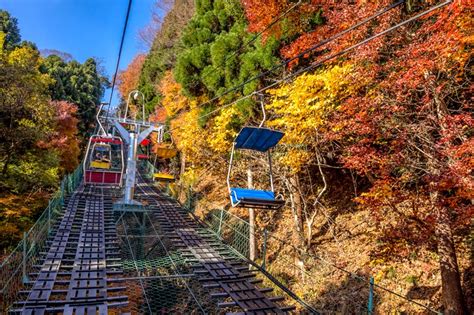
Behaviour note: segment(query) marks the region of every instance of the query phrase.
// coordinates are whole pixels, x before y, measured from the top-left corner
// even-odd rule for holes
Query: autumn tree
[[[298,77],[292,82],[270,91],[271,99],[267,108],[276,114],[276,118],[270,121],[269,125],[280,130],[285,130],[286,134],[282,141],[283,153],[277,161],[284,167],[279,169],[282,183],[289,193],[295,226],[295,237],[300,247],[306,251],[310,250],[315,228],[314,223],[316,215],[324,211],[324,202],[322,198],[328,189],[327,185],[328,179],[326,164],[328,152],[332,151],[332,146],[323,140],[329,129],[327,118],[336,111],[339,105],[354,92],[363,81],[357,82],[353,74],[354,66],[347,64],[342,66],[337,65],[324,68],[313,74],[304,74]],[[303,183],[312,183],[305,186]]]
[[[130,92],[137,89],[138,87],[141,72],[146,56],[143,54],[137,54],[125,70],[119,72],[117,80],[118,89],[124,104],[127,100]],[[133,116],[137,114],[137,109],[134,104],[130,104],[130,111]]]
[[[150,50],[144,62],[140,76],[138,89],[143,92],[145,96],[147,113],[151,113],[158,104],[161,98],[158,88],[159,84],[165,73],[173,68],[176,62],[176,57],[182,49],[180,41],[183,30],[194,13],[194,0],[176,0],[172,7],[163,19],[158,21],[159,27],[146,30],[153,33],[146,36],[153,37],[153,42]]]
[[[51,81],[47,75],[43,75],[39,70],[39,52],[28,47],[18,47],[10,51],[0,49],[0,60],[1,64],[0,71],[0,112],[0,143],[2,182],[3,189],[13,190],[21,192],[29,189],[34,186],[52,184],[56,179],[56,171],[57,165],[52,154],[42,150],[37,146],[38,141],[45,139],[51,127],[54,112],[48,102],[47,86]],[[0,33],[0,42],[3,46],[4,34]]]
[[[265,41],[269,36],[274,36],[284,43],[289,43],[303,34],[309,33],[314,30],[317,26],[324,23],[323,12],[323,5],[317,1],[292,1],[270,0],[259,1],[251,0],[243,0],[242,3],[248,23],[248,31],[254,33],[262,33],[261,40]]]
[[[131,91],[137,89],[139,80],[140,73],[145,59],[145,55],[141,54],[136,55],[127,67],[126,70],[120,71],[118,77],[118,89],[123,99],[126,99]]]
[[[324,97],[324,89],[313,89],[314,97],[306,97],[291,87],[285,95],[277,94],[276,105],[280,101],[282,110],[276,122],[288,119],[280,127],[291,130],[286,141],[295,141],[283,157],[283,164],[287,161],[298,166],[317,162],[322,157],[337,157],[345,168],[356,172],[371,184],[370,189],[357,199],[361,206],[373,209],[375,222],[383,222],[383,240],[392,247],[395,240],[402,238],[411,243],[434,249],[439,256],[445,312],[451,314],[461,314],[465,311],[453,235],[467,227],[474,214],[471,202],[473,188],[472,175],[472,117],[469,113],[469,85],[465,79],[473,76],[469,70],[472,57],[469,52],[472,42],[468,35],[472,15],[461,2],[452,4],[439,15],[433,15],[419,23],[412,35],[408,36],[409,27],[404,28],[403,32],[373,41],[350,54],[354,70],[351,87],[362,87],[352,91],[352,95]],[[326,23],[315,31],[303,34],[280,51],[285,58],[290,58],[349,26],[348,21],[355,21],[372,14],[389,2],[359,4],[346,8],[334,6],[325,8],[323,15]],[[371,24],[365,25],[336,41],[327,44],[301,62],[313,62],[322,56],[338,52],[368,36],[385,29],[400,18],[407,18],[400,6]],[[328,100],[334,110],[325,113],[323,108],[303,117],[290,117],[310,110],[319,99]],[[301,121],[310,121],[318,137],[309,139]],[[323,116],[323,130],[313,120]],[[304,109],[291,110],[293,105],[305,103]],[[294,194],[292,203],[300,203],[300,195]],[[296,222],[298,234],[302,231],[303,222]],[[300,184],[295,180],[292,185],[299,190]],[[422,10],[423,6],[418,6],[412,10]],[[385,221],[388,217],[392,218],[390,224]],[[298,131],[292,130],[294,122]],[[330,74],[326,69],[322,74]],[[293,81],[303,80],[304,76]]]
[[[38,212],[43,210],[52,191],[58,185],[59,177],[66,172],[70,172],[77,166],[79,156],[77,106],[67,102],[51,102],[51,98],[68,98],[80,100],[78,91],[82,89],[84,93],[94,93],[93,86],[87,84],[91,82],[91,72],[85,69],[75,75],[65,70],[66,64],[61,64],[62,68],[51,74],[46,73],[44,61],[35,45],[29,42],[21,42],[16,20],[4,11],[0,11],[0,182],[0,227],[4,232],[0,238],[0,248],[5,249],[21,239],[22,233],[32,225]],[[51,61],[60,62],[55,57],[50,56]]]
[[[77,105],[64,101],[53,101],[49,103],[54,109],[54,123],[53,132],[49,135],[50,141],[48,144],[51,148],[57,150],[60,160],[60,164],[64,174],[73,172],[79,163],[80,149],[80,141],[78,137],[79,132],[78,129],[78,125],[79,121],[76,116],[77,110]]]
[[[343,103],[336,114],[329,119],[331,127],[326,139],[336,140],[342,149],[341,159],[345,167],[356,171],[371,182],[371,188],[357,200],[364,206],[373,209],[375,219],[380,220],[389,216],[393,219],[384,229],[386,242],[401,238],[413,243],[433,248],[438,253],[442,281],[443,303],[446,314],[462,314],[466,312],[461,286],[453,235],[458,230],[469,225],[474,213],[470,199],[474,185],[472,178],[472,117],[469,111],[469,87],[463,79],[472,76],[470,70],[472,40],[468,37],[469,20],[473,17],[461,3],[453,3],[437,15],[425,20],[411,37],[402,32],[391,37],[389,41],[383,43],[383,55],[354,53],[353,59],[358,61],[358,77],[370,80],[368,86]],[[374,62],[383,59],[383,64]]]

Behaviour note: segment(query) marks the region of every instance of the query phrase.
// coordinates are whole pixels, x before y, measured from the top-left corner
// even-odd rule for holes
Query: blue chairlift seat
[[[232,206],[237,207],[247,207],[265,209],[273,209],[275,210],[280,208],[284,205],[285,201],[281,199],[276,199],[274,193],[275,192],[270,191],[250,189],[240,188],[230,188],[230,195]]]
[[[260,127],[243,127],[239,133],[234,142],[230,161],[227,181],[229,189],[232,207],[258,208],[261,209],[279,209],[284,205],[285,201],[275,197],[274,192],[271,191],[241,188],[234,188],[230,187],[230,172],[231,172],[234,149],[245,149],[263,152],[268,152],[268,156],[270,167],[270,182],[273,190],[273,181],[271,171],[271,159],[269,150],[277,145],[284,135],[282,132]]]
[[[267,128],[255,127],[244,127],[239,133],[235,141],[235,149],[245,149],[254,150],[262,152],[265,152],[277,145],[280,140],[283,137],[284,133],[279,131],[273,130]]]

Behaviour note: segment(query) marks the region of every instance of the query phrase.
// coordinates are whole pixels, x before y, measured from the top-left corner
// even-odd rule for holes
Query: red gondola
[[[123,147],[123,143],[121,138],[113,136],[103,136],[95,135],[90,138],[86,151],[87,153],[84,163],[84,180],[85,184],[105,185],[114,186],[121,186],[124,168]]]

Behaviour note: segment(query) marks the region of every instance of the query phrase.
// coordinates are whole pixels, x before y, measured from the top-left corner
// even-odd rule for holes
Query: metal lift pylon
[[[137,149],[139,144],[144,140],[153,132],[163,133],[164,124],[145,121],[145,110],[143,93],[135,90],[135,91],[130,92],[127,102],[125,112],[123,117],[107,117],[106,119],[113,124],[113,125],[120,134],[127,147],[127,154],[125,178],[124,193],[123,199],[115,203],[115,208],[121,208],[122,210],[129,209],[133,211],[140,211],[143,205],[138,201],[134,200],[134,195],[136,182],[137,164]],[[142,120],[132,119],[127,118],[129,101],[133,94],[134,99],[141,95],[143,101],[142,112]],[[122,125],[127,125],[131,127],[129,131]]]

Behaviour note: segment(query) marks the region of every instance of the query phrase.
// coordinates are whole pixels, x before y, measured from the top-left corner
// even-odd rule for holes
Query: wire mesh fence
[[[20,289],[29,282],[28,274],[35,270],[35,266],[40,256],[40,252],[44,251],[47,238],[53,232],[53,227],[61,216],[64,210],[63,206],[66,196],[74,191],[78,186],[82,180],[82,165],[78,165],[80,166],[71,174],[64,177],[60,184],[59,189],[50,200],[47,207],[34,224],[29,231],[25,232],[23,238],[6,259],[4,259],[0,266],[0,306],[1,310],[6,310],[15,300]]]
[[[406,313],[411,314],[437,314],[438,312],[416,301],[409,299],[403,295],[376,284],[370,275],[365,275],[347,270],[331,262],[329,258],[307,253],[291,244],[291,241],[281,239],[265,230],[255,229],[255,237],[257,245],[255,261],[259,264],[261,269],[268,273],[284,286],[290,288],[304,301],[321,313],[366,314]],[[243,257],[249,259],[249,235],[250,227],[248,222],[223,209],[213,209],[208,212],[202,221],[220,239]],[[263,277],[264,285],[279,289],[267,277]],[[271,253],[267,250],[270,246],[274,249]]]

